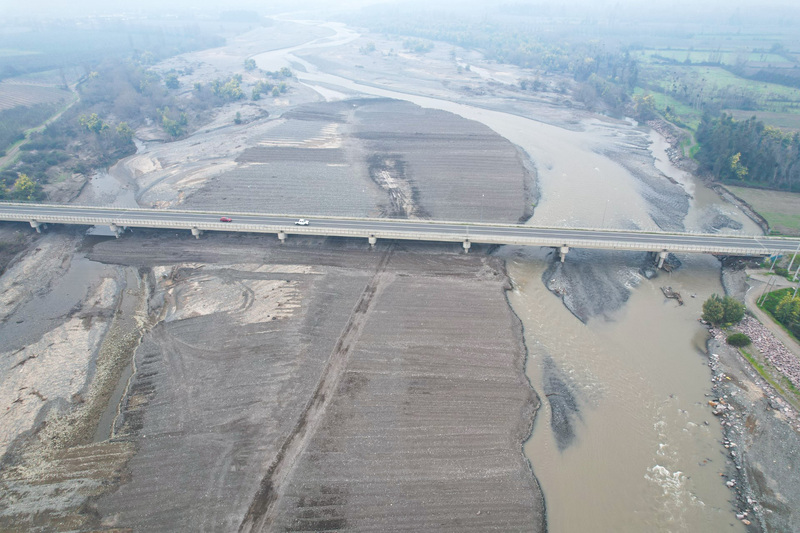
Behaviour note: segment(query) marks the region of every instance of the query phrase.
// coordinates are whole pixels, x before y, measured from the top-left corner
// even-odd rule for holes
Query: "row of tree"
[[[696,139],[699,144],[699,149],[695,156],[702,170],[721,180],[737,180],[781,190],[800,191],[800,133],[785,133],[774,127],[766,126],[754,117],[745,121],[738,121],[729,115],[723,113],[717,118],[705,113],[696,132]]]
[[[795,335],[795,337],[800,338],[800,297],[796,297],[787,292],[781,299],[776,306],[773,314],[775,318]]]

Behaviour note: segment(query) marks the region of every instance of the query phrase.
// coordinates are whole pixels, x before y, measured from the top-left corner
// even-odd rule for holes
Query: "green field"
[[[664,59],[681,63],[718,63],[728,65],[735,65],[744,61],[749,65],[769,65],[776,68],[793,68],[794,64],[781,55],[767,52],[746,52],[711,50],[679,49],[668,48],[670,49],[645,49],[638,52],[636,57],[645,63],[650,63],[654,64],[665,63]]]
[[[691,107],[668,95],[662,93],[649,91],[636,87],[634,91],[634,95],[648,94],[652,95],[654,100],[657,111],[664,116],[668,106],[671,109],[673,116],[681,121],[687,127],[692,130],[696,130],[700,122],[702,116],[702,112]]]
[[[791,87],[741,78],[721,67],[671,65],[667,66],[651,65],[643,65],[640,74],[640,80],[652,86],[657,87],[666,92],[672,90],[677,83],[691,83],[708,91],[717,91],[725,87],[755,95],[758,99],[760,109],[777,112],[787,112],[793,105],[800,114],[800,90]]]
[[[766,219],[772,231],[776,233],[795,236],[800,235],[800,193],[791,193],[783,191],[774,191],[725,185],[731,192],[751,205],[753,209]]]
[[[736,119],[741,121],[746,120],[754,116],[760,121],[767,125],[773,126],[781,129],[785,131],[800,131],[800,113],[777,113],[766,111],[754,111],[732,110],[725,111]]]
[[[641,63],[639,84],[649,89],[640,92],[648,92],[654,96],[657,108],[662,114],[668,104],[677,119],[694,131],[702,114],[700,108],[704,105],[715,104],[738,119],[745,120],[755,115],[766,124],[788,130],[800,130],[800,89],[742,78],[721,67],[708,66]],[[691,100],[691,95],[701,95],[702,105],[691,106],[685,102]]]

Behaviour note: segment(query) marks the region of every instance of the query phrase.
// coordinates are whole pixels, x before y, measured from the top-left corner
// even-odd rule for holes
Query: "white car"
[[[294,222],[295,225],[308,226],[309,224],[309,220],[301,218]]]

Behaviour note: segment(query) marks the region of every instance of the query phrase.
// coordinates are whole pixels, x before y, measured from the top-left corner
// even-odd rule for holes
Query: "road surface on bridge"
[[[219,231],[261,233],[290,234],[450,242],[606,249],[720,254],[731,255],[765,255],[795,251],[800,244],[800,239],[796,238],[667,232],[653,232],[606,229],[555,228],[521,225],[419,220],[354,218],[348,217],[315,217],[303,215],[289,215],[122,208],[86,206],[2,203],[0,207],[0,220],[29,222],[35,227],[45,224],[107,225],[118,230],[127,227],[140,227],[194,230],[196,236],[205,231]],[[298,226],[293,223],[302,216],[310,221],[309,226]],[[232,222],[221,222],[220,217],[230,217]]]

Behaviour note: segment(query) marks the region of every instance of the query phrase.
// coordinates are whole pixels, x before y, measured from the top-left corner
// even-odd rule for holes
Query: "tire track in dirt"
[[[273,513],[276,503],[282,494],[284,483],[291,473],[297,460],[306,448],[323,419],[327,408],[331,401],[345,371],[351,350],[356,344],[366,323],[371,305],[379,290],[392,275],[385,272],[395,247],[392,243],[380,260],[375,273],[358,300],[331,354],[317,386],[293,430],[287,437],[268,469],[239,528],[239,532],[265,531],[269,529],[274,518]]]

